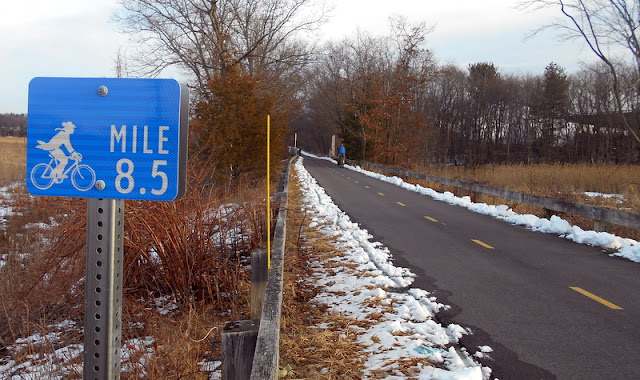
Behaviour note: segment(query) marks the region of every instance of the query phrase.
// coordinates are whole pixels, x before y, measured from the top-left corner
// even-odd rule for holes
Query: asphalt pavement
[[[578,244],[551,234],[538,233],[419,194],[336,165],[326,160],[304,157],[304,166],[339,207],[389,249],[394,257],[395,265],[409,268],[417,275],[412,286],[427,290],[451,308],[438,314],[441,324],[456,323],[473,331],[460,342],[472,352],[476,352],[478,346],[490,346],[494,351],[482,362],[493,369],[492,378],[507,379],[640,379],[640,265],[621,258],[612,257],[599,248]]]

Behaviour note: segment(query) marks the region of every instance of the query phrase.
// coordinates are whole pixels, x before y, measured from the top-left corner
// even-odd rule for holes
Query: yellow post
[[[270,207],[270,147],[270,115],[267,115],[267,152],[266,156],[267,160],[267,189],[266,212],[266,220],[267,236],[267,266],[270,270],[271,264],[270,258],[271,254],[271,250],[270,227],[271,218]]]

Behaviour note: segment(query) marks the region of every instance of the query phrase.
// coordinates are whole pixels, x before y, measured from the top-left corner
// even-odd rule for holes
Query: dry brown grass
[[[417,376],[421,368],[433,365],[424,358],[412,357],[388,360],[382,368],[366,370],[365,364],[370,355],[365,344],[358,340],[364,333],[375,325],[385,321],[385,313],[395,314],[394,303],[384,304],[381,298],[368,298],[360,304],[363,309],[373,310],[363,318],[353,318],[330,312],[328,306],[311,300],[320,292],[328,292],[332,282],[325,283],[322,288],[316,287],[311,279],[313,271],[309,262],[320,263],[325,274],[330,277],[333,269],[341,267],[351,272],[353,276],[367,276],[354,270],[355,266],[338,259],[345,254],[336,249],[335,242],[317,231],[317,228],[310,229],[306,227],[306,219],[300,210],[298,186],[290,186],[288,224],[288,243],[285,264],[283,311],[280,348],[280,366],[290,366],[293,370],[292,379],[359,379],[365,376],[375,379],[383,379],[401,374],[409,378]],[[345,291],[331,290],[333,296],[347,295]],[[371,343],[378,343],[382,340],[374,334],[371,338]],[[382,351],[393,349],[386,346]],[[409,332],[396,335],[412,334]]]
[[[53,198],[45,197],[32,198],[21,188],[15,188],[10,201],[16,213],[9,218],[9,222],[0,233],[0,253],[6,260],[6,265],[0,269],[0,347],[12,346],[17,339],[34,335],[46,336],[53,331],[51,326],[64,320],[73,321],[78,326],[82,326],[83,312],[83,290],[79,283],[84,271],[84,257],[76,254],[79,242],[64,238],[72,234],[77,218],[84,219],[79,200],[61,199],[54,202]],[[44,340],[19,346],[9,357],[19,363],[35,361],[32,355],[41,357],[58,349],[63,345],[82,343],[82,333],[77,329],[67,329],[60,333],[59,341]],[[67,364],[81,364],[81,359],[68,357],[59,361],[68,361]],[[7,352],[0,350],[0,361],[6,358]],[[50,224],[50,217],[55,217],[58,224]],[[57,365],[49,364],[53,373],[56,369]]]
[[[124,350],[131,356],[130,363],[138,363],[130,369],[122,372],[122,379],[138,379],[142,378],[161,379],[208,379],[208,374],[202,371],[199,361],[203,360],[212,361],[221,358],[221,345],[211,343],[221,341],[221,334],[228,317],[221,317],[218,310],[210,306],[204,306],[200,308],[193,308],[174,315],[159,315],[150,310],[139,306],[131,311],[145,316],[146,323],[143,329],[139,331],[130,331],[125,335],[136,336],[154,336],[154,341],[152,347],[153,355],[149,356],[139,347],[125,344]]]
[[[633,196],[626,198],[636,198],[635,193],[640,183],[640,165],[586,164],[548,164],[522,165],[504,165],[471,167],[445,166],[415,167],[414,171],[441,177],[458,179],[537,195],[576,200],[582,196],[575,194],[588,191],[594,192],[622,194],[626,196],[633,192]]]
[[[199,185],[192,187],[184,199],[174,202],[126,202],[123,303],[123,342],[136,337],[154,336],[155,342],[153,356],[142,359],[143,352],[131,347],[131,359],[136,366],[123,374],[123,378],[139,378],[142,373],[148,378],[206,378],[206,373],[200,373],[199,361],[220,356],[219,345],[211,348],[211,341],[219,339],[223,324],[226,320],[248,319],[249,285],[245,269],[251,248],[263,245],[264,191],[245,185],[234,188],[232,194]],[[10,201],[15,213],[0,233],[0,254],[6,263],[0,271],[0,347],[12,346],[16,340],[47,329],[50,325],[63,320],[73,320],[81,330],[83,323],[86,203],[83,199],[48,197],[30,197],[23,186],[12,190]],[[82,343],[82,334],[77,331],[55,346],[35,345],[14,354],[0,348],[0,364],[10,360],[27,360],[27,353],[37,353],[42,357],[63,345]],[[172,314],[163,315],[155,304],[157,297],[169,294],[178,307]],[[191,183],[203,183],[204,173],[193,168],[190,173]],[[57,224],[46,228],[32,227],[33,223],[47,222],[53,217]],[[67,378],[79,378],[77,373]]]
[[[0,186],[5,186],[21,179],[25,179],[26,147],[26,138],[8,137],[0,137]]]
[[[416,166],[410,170],[438,177],[458,179],[526,193],[554,198],[635,213],[640,213],[640,165],[586,164],[548,164],[522,165],[493,165],[473,167],[444,166]],[[449,191],[459,196],[470,196],[473,201],[491,204],[508,204],[516,213],[533,214],[542,217],[548,217],[543,209],[525,204],[521,204],[495,197],[410,178],[403,178],[408,182],[415,183],[432,188],[437,191]],[[565,214],[559,215],[571,223],[588,230],[593,229],[594,221],[588,218]],[[619,236],[631,238],[636,240],[640,239],[640,230],[612,225],[610,232]],[[623,194],[625,199],[586,196],[584,192],[597,192],[607,194]]]

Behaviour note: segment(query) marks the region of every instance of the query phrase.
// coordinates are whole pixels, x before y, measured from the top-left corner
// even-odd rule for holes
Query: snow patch
[[[363,345],[368,356],[363,377],[367,378],[374,371],[380,370],[389,372],[388,380],[406,378],[396,369],[397,362],[411,357],[426,358],[438,368],[418,365],[416,379],[450,379],[473,380],[489,379],[492,369],[482,366],[464,351],[455,349],[461,337],[471,331],[455,324],[444,326],[434,320],[435,313],[448,307],[440,303],[425,290],[417,288],[409,288],[413,282],[415,275],[405,268],[395,266],[390,251],[379,242],[372,241],[372,236],[336,206],[324,190],[306,170],[300,159],[295,162],[304,205],[303,209],[308,213],[309,226],[333,239],[343,255],[331,259],[331,272],[322,263],[314,260],[310,263],[314,271],[313,282],[321,290],[312,301],[328,305],[330,311],[367,322],[367,329],[358,328],[357,341]],[[341,268],[356,268],[352,272]],[[333,328],[325,325],[315,328]]]

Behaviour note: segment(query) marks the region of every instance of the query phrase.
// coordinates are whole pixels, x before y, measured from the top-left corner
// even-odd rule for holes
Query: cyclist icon
[[[80,164],[82,159],[82,155],[74,150],[70,140],[70,135],[74,133],[76,126],[70,121],[62,122],[62,128],[56,128],[57,133],[47,142],[38,140],[37,148],[48,151],[51,159],[48,164],[42,163],[35,165],[31,171],[31,180],[34,186],[42,190],[48,189],[55,183],[62,183],[70,174],[72,184],[77,190],[84,191],[91,189],[94,185],[96,180],[96,175],[93,169],[89,166],[85,164]],[[70,158],[74,161],[72,165],[66,168]],[[62,146],[68,151],[69,157],[63,152]]]

